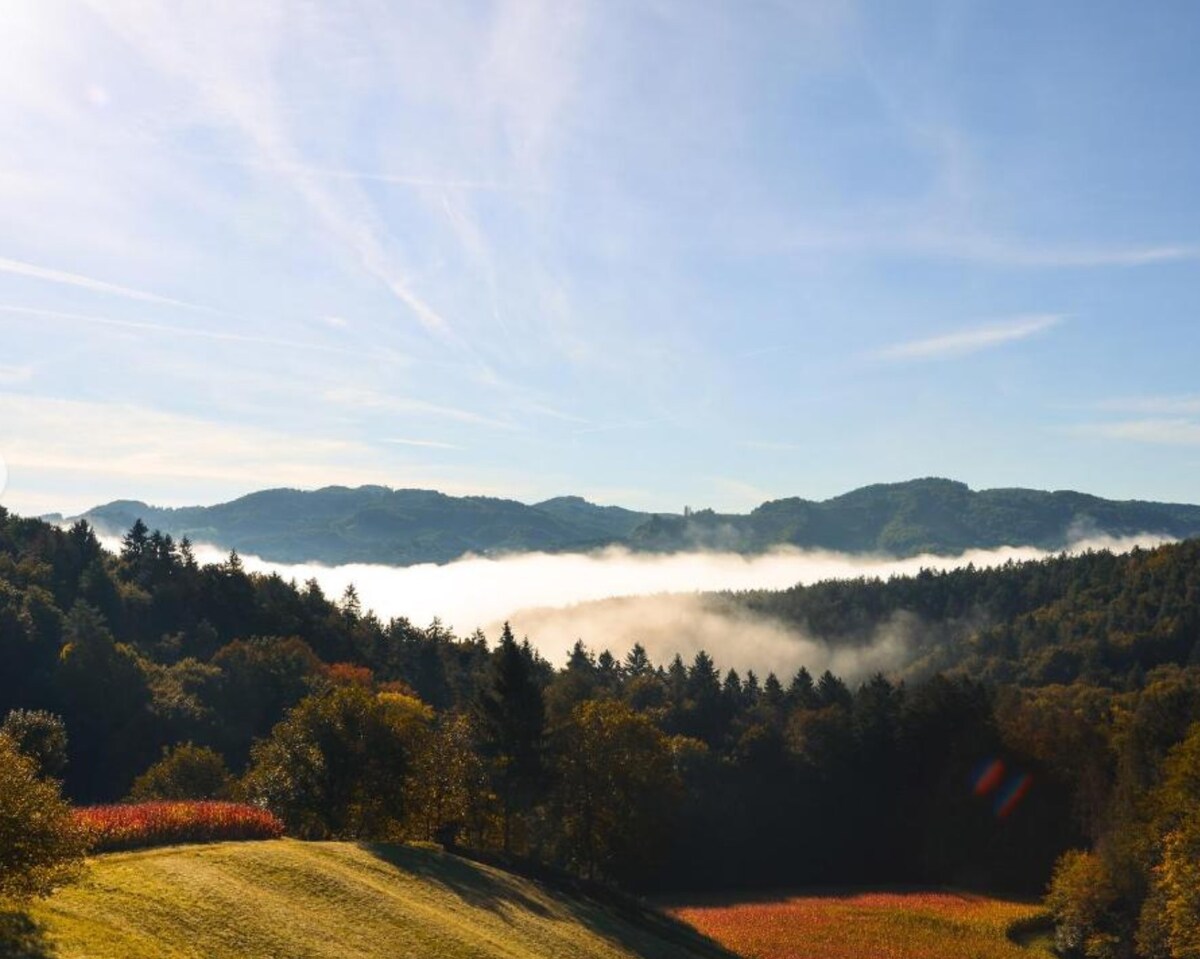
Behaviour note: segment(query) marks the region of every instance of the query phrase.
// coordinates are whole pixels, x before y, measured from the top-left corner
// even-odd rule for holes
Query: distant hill
[[[154,529],[283,562],[362,562],[405,565],[448,562],[470,553],[489,555],[526,551],[575,552],[614,544],[649,553],[714,548],[754,554],[780,545],[902,556],[1015,546],[1057,549],[1094,535],[1125,536],[1147,533],[1182,538],[1200,534],[1200,506],[1134,501],[1114,501],[1070,491],[1050,492],[1019,488],[973,491],[961,482],[935,478],[868,486],[822,502],[791,498],[766,502],[748,514],[722,514],[707,510],[678,514],[653,514],[591,503],[570,495],[531,505],[490,497],[454,497],[434,491],[366,486],[357,488],[329,487],[313,491],[270,489],[211,507],[161,508],[134,501],[115,501],[83,515],[103,533],[121,534],[139,518]]]
[[[209,957],[215,959],[297,956],[321,959],[427,956],[448,959],[497,959],[520,956],[530,959],[605,959],[733,957],[685,926],[651,910],[608,908],[508,873],[436,851],[406,847],[284,841],[178,847],[96,857],[85,880],[34,906],[28,919],[0,923],[0,955],[55,956],[64,959]]]
[[[434,491],[366,486],[357,488],[329,487],[310,492],[282,489],[257,492],[230,502],[209,507],[157,508],[135,501],[116,501],[84,514],[101,532],[123,533],[138,517],[154,529],[283,562],[317,561],[330,564],[364,562],[400,565],[448,562],[469,553],[491,554],[518,551],[586,550],[615,541],[647,517],[632,513],[633,520],[620,518],[629,511],[600,507],[569,497],[532,507],[512,500],[476,496],[454,497]]]

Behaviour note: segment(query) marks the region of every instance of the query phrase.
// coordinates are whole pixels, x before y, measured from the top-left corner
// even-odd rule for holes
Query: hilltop
[[[153,529],[282,562],[413,564],[448,562],[468,554],[492,555],[525,551],[577,552],[613,545],[650,553],[715,548],[753,554],[781,545],[859,553],[880,553],[901,556],[960,553],[966,550],[1018,545],[1058,550],[1078,539],[1097,535],[1124,536],[1147,533],[1179,538],[1200,534],[1200,506],[1137,501],[1114,501],[1072,491],[1050,492],[1016,488],[973,491],[963,483],[935,478],[868,486],[821,502],[794,497],[765,502],[746,515],[705,510],[654,514],[612,506],[600,506],[572,495],[529,505],[513,500],[476,496],[455,497],[434,491],[376,486],[265,490],[214,506],[164,508],[126,499],[99,506],[82,515],[102,533],[122,534],[139,518]]]
[[[201,955],[211,959],[254,959],[273,955],[313,959],[372,959],[397,956],[436,956],[440,959],[517,959],[693,959],[729,955],[689,929],[654,912],[617,911],[516,876],[437,851],[417,848],[281,840],[262,843],[229,843],[107,855],[94,859],[86,879],[35,906],[25,922],[9,919],[7,926],[24,925],[20,943],[0,941],[0,955],[70,959],[171,959]]]

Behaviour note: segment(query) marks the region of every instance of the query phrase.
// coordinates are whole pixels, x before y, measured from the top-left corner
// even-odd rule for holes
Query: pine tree
[[[189,572],[195,572],[198,568],[198,564],[194,553],[192,544],[189,538],[185,536],[181,540],[179,546],[179,550],[184,569]]]
[[[481,752],[488,758],[490,778],[501,803],[503,845],[505,853],[511,852],[513,819],[521,807],[531,803],[541,782],[545,726],[545,707],[542,691],[534,676],[534,665],[531,655],[516,643],[510,625],[505,622],[499,646],[493,655],[489,677],[479,697],[477,711]]]
[[[791,682],[787,695],[792,706],[805,709],[811,709],[819,705],[812,676],[806,667],[801,666]]]
[[[139,563],[145,555],[149,540],[149,529],[139,517],[122,540],[122,550],[121,555],[122,559],[131,564],[135,565]]]
[[[625,658],[625,672],[631,678],[643,675],[653,670],[646,649],[639,643],[635,643]]]
[[[340,603],[342,611],[347,620],[351,622],[355,622],[362,616],[362,604],[357,590],[353,583],[348,583],[344,591]]]

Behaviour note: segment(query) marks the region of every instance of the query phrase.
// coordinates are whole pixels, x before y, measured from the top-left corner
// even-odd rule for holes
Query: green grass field
[[[101,856],[92,861],[86,879],[21,913],[0,918],[0,955],[7,959],[267,959],[369,959],[399,957],[546,959],[691,959],[722,954],[686,927],[654,915],[624,917],[591,902],[559,894],[539,884],[434,850],[281,840],[182,847]]]

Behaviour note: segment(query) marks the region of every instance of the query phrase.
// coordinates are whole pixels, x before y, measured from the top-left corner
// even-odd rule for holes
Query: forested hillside
[[[972,491],[964,484],[938,478],[871,486],[818,503],[793,497],[765,503],[748,514],[724,514],[702,509],[683,514],[654,514],[592,504],[578,497],[561,497],[533,505],[487,497],[454,497],[433,491],[330,487],[315,491],[267,490],[216,506],[164,509],[133,501],[118,501],[90,510],[84,517],[102,532],[121,534],[137,520],[168,533],[281,562],[368,562],[400,565],[447,562],[469,553],[492,554],[528,551],[581,551],[611,544],[653,553],[715,548],[753,554],[781,546],[893,555],[957,554],[967,550],[1019,545],[1058,550],[1084,537],[1156,534],[1175,539],[1200,534],[1200,506],[1111,501],[1078,493],[1011,489]]]
[[[902,613],[929,630],[920,678],[877,677],[851,687],[835,675],[741,676],[701,652],[690,662],[651,663],[639,647],[617,659],[593,636],[556,669],[517,637],[455,637],[439,626],[376,620],[350,592],[333,600],[318,587],[245,572],[235,554],[220,566],[197,566],[188,546],[138,525],[127,533],[120,556],[106,554],[83,522],[68,530],[0,513],[0,709],[5,733],[78,801],[164,797],[234,796],[270,808],[297,837],[433,839],[486,854],[532,860],[640,890],[918,881],[1038,892],[1066,851],[1093,848],[1061,859],[1053,898],[1064,948],[1144,941],[1143,955],[1171,955],[1172,918],[1193,909],[1194,823],[1200,820],[1200,668],[1196,663],[1200,543],[1188,542],[1116,557],[1107,553],[877,582],[832,583],[780,593],[722,597],[797,622],[834,643],[852,643],[879,623]]]
[[[1200,665],[1200,540],[1191,540],[1153,550],[1135,549],[1119,556],[1104,550],[989,568],[962,567],[945,571],[926,570],[913,577],[830,581],[781,591],[756,591],[710,596],[710,602],[771,617],[838,645],[865,645],[891,624],[914,641],[902,671],[916,677],[947,669],[991,683],[1045,685],[1079,680],[1102,685],[1139,686],[1147,671],[1161,665]]]

